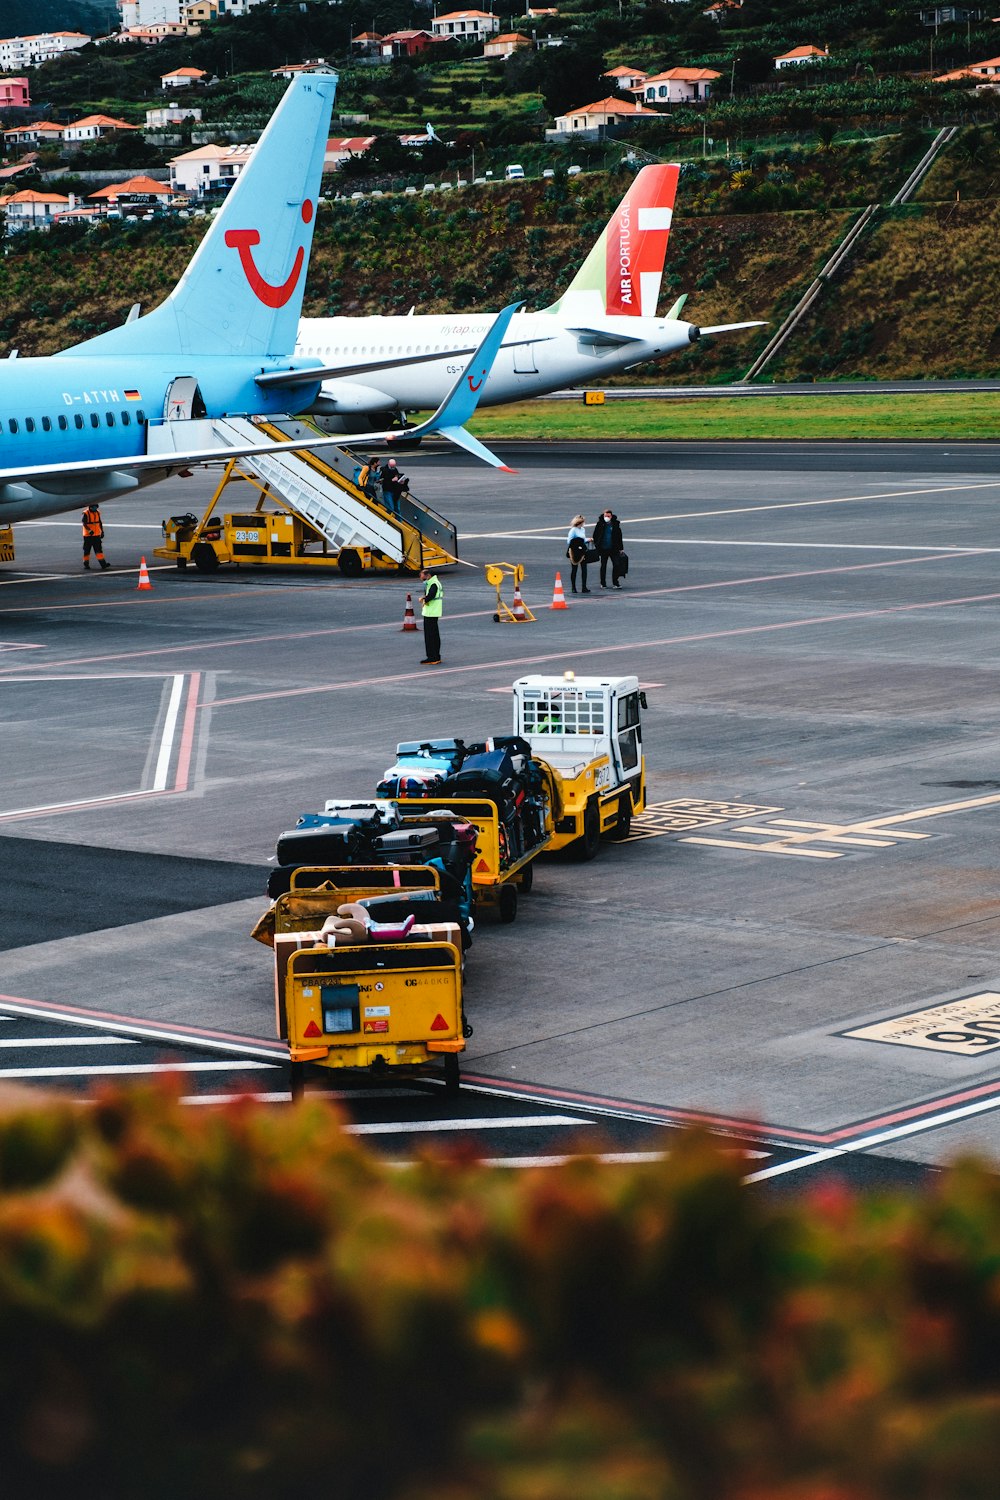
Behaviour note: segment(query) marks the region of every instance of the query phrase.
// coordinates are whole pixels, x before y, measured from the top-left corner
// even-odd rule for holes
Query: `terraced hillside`
[[[968,131],[929,177],[916,204],[887,212],[767,376],[773,379],[993,374],[1000,363],[997,143],[991,130]],[[397,196],[322,204],[305,308],[311,314],[491,308],[518,298],[537,308],[554,301],[591,245],[631,177],[621,170],[547,182],[464,188],[417,198]],[[684,172],[660,309],[682,292],[690,294],[684,314],[703,324],[759,317],[775,325],[811,280],[865,202],[888,200],[927,141],[916,132],[806,152],[786,145],[732,159],[694,163]],[[17,345],[23,354],[49,352],[120,321],[137,300],[148,309],[166,294],[192,252],[202,229],[194,221],[64,229],[19,237],[0,262],[0,348]],[[763,333],[716,340],[642,375],[679,382],[726,379],[744,372],[767,335]]]

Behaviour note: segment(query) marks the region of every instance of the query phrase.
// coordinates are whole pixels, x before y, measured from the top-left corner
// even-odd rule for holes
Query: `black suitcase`
[[[375,837],[374,846],[378,853],[389,858],[420,853],[429,853],[439,844],[439,831],[436,827],[411,825]]]
[[[629,567],[629,561],[627,553],[621,552],[613,556],[613,581],[616,582],[620,579],[627,576]]]
[[[293,829],[284,833],[277,840],[276,854],[278,865],[326,865],[333,866],[362,862],[361,855],[372,851],[372,838],[354,823],[341,826]]]

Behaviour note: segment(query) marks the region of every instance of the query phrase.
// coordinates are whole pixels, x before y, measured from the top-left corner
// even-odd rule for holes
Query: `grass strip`
[[[798,440],[995,441],[1000,435],[1000,392],[912,393],[914,392],[772,397],[666,398],[609,401],[602,406],[584,406],[582,401],[541,399],[484,410],[470,422],[471,430],[484,439],[562,439],[604,441],[653,440]]]

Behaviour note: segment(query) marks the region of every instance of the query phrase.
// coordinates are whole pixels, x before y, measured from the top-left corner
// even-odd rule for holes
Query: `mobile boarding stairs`
[[[214,571],[222,561],[240,564],[297,563],[337,567],[349,577],[368,569],[416,573],[423,567],[442,568],[457,561],[457,534],[453,525],[413,496],[399,497],[396,514],[366,495],[354,481],[363,460],[332,442],[318,451],[253,453],[226,461],[226,448],[301,438],[314,441],[325,434],[305,419],[228,417],[162,421],[147,427],[147,451],[165,453],[217,448],[225,472],[200,523],[191,517],[178,517],[164,523],[165,546],[155,550],[157,556],[175,559],[181,568],[191,559],[200,570]],[[228,485],[248,481],[259,493],[255,508],[221,518],[212,515]],[[263,509],[269,499],[276,510]]]

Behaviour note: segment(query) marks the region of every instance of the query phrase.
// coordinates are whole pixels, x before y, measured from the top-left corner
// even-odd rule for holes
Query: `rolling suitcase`
[[[279,837],[276,848],[276,857],[279,865],[310,865],[333,866],[365,862],[365,855],[370,859],[372,847],[372,836],[354,823],[331,827],[299,828],[285,832]]]

